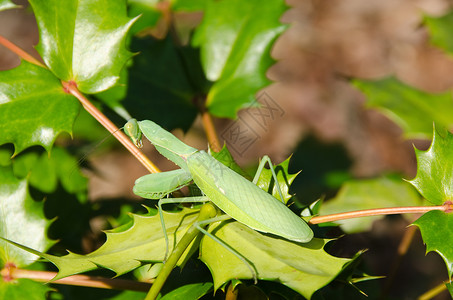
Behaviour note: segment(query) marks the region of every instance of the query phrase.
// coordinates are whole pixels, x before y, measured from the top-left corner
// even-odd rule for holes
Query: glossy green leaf
[[[169,130],[176,128],[188,129],[192,124],[198,112],[193,102],[207,81],[200,77],[202,73],[200,66],[192,61],[198,61],[198,52],[191,47],[177,47],[169,37],[163,40],[149,38],[137,38],[132,41],[131,48],[140,53],[134,57],[133,66],[128,70],[129,76],[128,80],[129,84],[126,97],[122,104],[138,120],[150,119]]]
[[[453,135],[445,130],[442,135],[436,130],[434,130],[434,136],[430,148],[426,151],[415,149],[417,160],[417,174],[415,178],[409,182],[414,185],[426,200],[436,205],[440,205],[449,200],[453,200]]]
[[[326,285],[336,277],[347,263],[351,261],[350,259],[338,258],[330,255],[324,251],[324,246],[329,241],[315,238],[311,242],[304,244],[293,243],[283,239],[261,234],[238,222],[223,222],[220,227],[218,223],[209,226],[209,230],[226,243],[250,261],[256,269],[259,279],[279,282],[302,294],[305,298],[310,298],[315,291]],[[233,279],[251,279],[252,275],[247,266],[230,252],[209,237],[204,237],[201,243],[201,252],[200,259],[207,264],[213,275],[215,290],[226,282]]]
[[[288,157],[286,160],[277,165],[274,165],[274,170],[276,174],[279,185],[283,195],[284,201],[286,204],[291,199],[293,195],[289,193],[289,189],[291,185],[299,173],[289,174],[288,168],[291,157]],[[270,169],[264,168],[258,180],[257,185],[266,191],[269,191],[271,184],[272,186],[272,194],[275,198],[280,199],[280,196],[276,185],[273,178],[272,173]]]
[[[164,295],[160,300],[176,300],[195,299],[193,300],[199,299],[203,296],[212,291],[213,284],[210,282],[201,282],[199,283],[195,283],[184,285]]]
[[[453,128],[453,100],[450,92],[435,94],[427,93],[416,89],[406,85],[394,78],[391,77],[375,81],[370,81],[354,80],[353,84],[367,96],[367,106],[378,109],[401,127],[404,131],[405,136],[411,138],[431,138],[433,122],[439,127]]]
[[[7,299],[14,300],[18,299],[37,300],[42,300],[47,299],[47,295],[52,289],[48,285],[28,279],[14,279],[16,280],[6,282],[0,279],[0,299]]]
[[[345,183],[341,188],[336,197],[325,202],[321,205],[319,213],[321,215],[376,208],[406,206],[416,206],[421,204],[420,197],[414,188],[409,184],[400,179],[393,179],[389,177],[381,177],[381,178],[358,180],[352,180]],[[372,216],[374,217],[357,218],[339,221],[337,222],[346,233],[355,233],[370,230],[374,221],[383,218],[383,216]]]
[[[453,233],[451,229],[453,226],[453,214],[440,211],[430,211],[425,214],[414,222],[413,224],[419,227],[423,240],[426,245],[426,251],[428,252],[435,251],[442,257],[447,267],[448,273],[450,280],[453,273],[453,249],[451,246],[453,242]]]
[[[46,152],[40,153],[36,151],[30,151],[16,156],[13,160],[13,168],[15,176],[21,178],[28,177],[30,185],[48,194],[56,191],[58,180],[68,193],[76,194],[80,197],[86,197],[87,186],[88,180],[80,171],[77,160],[72,156],[63,148],[55,147],[52,151],[50,155]]]
[[[150,216],[137,215],[132,214],[132,222],[114,230],[106,232],[107,240],[98,250],[86,255],[80,255],[72,253],[62,257],[55,256],[39,252],[24,245],[30,245],[26,243],[22,245],[16,243],[12,237],[9,242],[20,248],[42,257],[48,260],[58,267],[59,271],[54,280],[75,274],[101,268],[110,269],[118,275],[121,275],[135,269],[144,263],[151,262],[159,262],[163,260],[165,254],[166,246],[159,216],[158,215]],[[195,220],[198,214],[198,210],[190,209],[185,209],[178,213],[164,213],[164,217],[170,243],[171,247],[174,243],[174,238],[176,234],[176,242],[182,237],[188,228]],[[178,265],[182,265],[192,252],[189,249],[180,260]]]
[[[43,208],[43,202],[34,201],[28,193],[28,185],[26,179],[20,180],[14,176],[11,167],[0,167],[0,219],[2,223],[0,227],[0,236],[9,239],[28,245],[40,251],[44,251],[48,249],[52,243],[46,236],[46,231],[51,222],[44,217]],[[29,265],[39,257],[21,250],[8,244],[0,240],[0,262],[3,266],[6,262],[13,264],[17,267],[21,267]]]
[[[193,45],[200,47],[202,63],[207,78],[214,83],[207,96],[206,104],[210,112],[219,117],[235,118],[238,110],[256,102],[254,95],[260,90],[271,82],[266,76],[267,70],[274,62],[269,53],[272,46],[277,37],[285,30],[286,26],[282,25],[279,20],[287,8],[283,0],[267,0],[264,6],[262,1],[256,0],[243,1],[239,0],[222,1],[209,1],[206,6],[202,22],[196,31],[193,40]]]
[[[161,11],[157,7],[160,1],[158,0],[128,0],[128,13],[130,17],[134,17],[141,16],[133,25],[131,29],[131,34],[134,34],[143,30],[146,28],[155,26],[161,17],[162,15]]]
[[[121,70],[126,62],[133,54],[125,49],[125,41],[127,33],[134,21],[127,16],[126,0],[115,1],[103,0],[66,0],[63,6],[59,0],[30,0],[37,21],[40,35],[40,41],[36,48],[46,64],[57,77],[66,81],[75,81],[80,91],[87,93],[96,93],[110,88],[117,82]]]
[[[9,0],[0,0],[0,11],[1,11],[9,9],[18,8],[21,7],[13,3]]]
[[[72,126],[79,110],[80,105],[74,96],[65,93],[60,83],[51,72],[45,69],[23,61],[20,66],[11,70],[0,72],[0,121],[0,145],[7,143],[13,143],[15,147],[15,155],[26,148],[36,145],[42,146],[49,152],[58,134],[64,131],[70,133],[72,132]]]
[[[439,17],[431,17],[427,16],[424,20],[430,34],[431,43],[440,48],[452,54],[453,54],[453,38],[451,34],[451,30],[453,27],[453,10],[447,14],[443,16]]]

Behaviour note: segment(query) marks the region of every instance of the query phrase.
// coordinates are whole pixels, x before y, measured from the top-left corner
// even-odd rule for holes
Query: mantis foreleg
[[[159,200],[158,205],[158,210],[164,235],[165,240],[166,244],[166,250],[163,262],[165,263],[166,260],[169,252],[169,239],[167,233],[164,219],[163,214],[162,205],[164,204],[177,203],[198,203],[209,202],[208,198],[204,196],[200,196],[202,197],[194,197],[172,198],[163,198]]]
[[[198,230],[218,243],[242,261],[249,269],[253,277],[255,284],[257,281],[257,272],[253,265],[245,258],[239,253],[231,247],[221,240],[203,228],[205,225],[216,222],[231,219],[231,217],[227,215],[222,215],[217,217],[206,220],[196,222],[195,225]],[[194,203],[207,202],[210,200],[205,195],[200,197],[174,198],[165,198],[161,199],[158,203],[158,209],[163,230],[166,243],[166,252],[164,258],[164,264],[167,257],[169,249],[169,241],[163,216],[163,212],[162,207],[163,204],[178,203]]]

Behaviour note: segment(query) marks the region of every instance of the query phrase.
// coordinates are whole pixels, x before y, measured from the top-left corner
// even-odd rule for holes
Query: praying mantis
[[[166,258],[168,253],[168,241],[162,211],[162,204],[169,203],[183,203],[206,202],[210,201],[226,214],[219,217],[201,222],[196,226],[199,230],[228,249],[245,263],[251,270],[256,282],[256,275],[245,259],[238,253],[213,235],[203,229],[203,225],[216,221],[226,220],[232,218],[259,232],[271,234],[294,242],[307,243],[313,238],[313,232],[305,221],[290,210],[284,203],[275,172],[269,157],[265,156],[261,161],[253,181],[248,180],[224,165],[204,151],[188,146],[173,135],[155,123],[149,120],[139,121],[131,118],[124,127],[124,131],[138,147],[141,147],[142,134],[151,142],[160,153],[180,167],[179,169],[162,173],[148,174],[136,180],[133,190],[135,194],[148,199],[160,199],[158,204],[160,217],[167,245]],[[266,163],[268,163],[278,189],[281,200],[277,199],[256,185],[260,175]],[[163,198],[167,195],[189,184],[192,180],[206,196],[181,198]]]

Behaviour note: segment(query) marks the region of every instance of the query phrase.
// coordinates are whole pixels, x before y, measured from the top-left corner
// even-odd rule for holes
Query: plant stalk
[[[38,60],[28,53],[2,36],[0,34],[0,44],[2,45],[26,61],[36,65],[47,69],[47,67]]]
[[[127,150],[136,157],[143,166],[152,173],[158,173],[160,172],[159,168],[152,163],[135,145],[127,136],[100,111],[78,90],[74,82],[68,82],[62,81],[62,84],[65,90],[66,91],[76,97],[82,104],[85,109],[114,136],[119,141],[120,141]]]
[[[157,298],[160,291],[174,268],[179,260],[190,244],[200,233],[196,226],[196,223],[213,218],[216,214],[216,208],[210,203],[206,203],[201,207],[199,215],[195,222],[188,230],[177,244],[167,260],[159,274],[155,280],[148,293],[145,300],[153,300]]]
[[[429,211],[436,210],[440,210],[446,212],[452,210],[453,205],[449,204],[437,206],[422,206],[402,207],[398,207],[382,208],[363,210],[347,212],[340,213],[327,215],[323,216],[316,216],[310,219],[309,224],[317,224],[330,222],[361,217],[381,215],[403,214],[412,213],[425,213]]]
[[[97,276],[77,275],[73,275],[52,282],[52,284],[61,284],[79,286],[120,290],[129,290],[146,292],[150,288],[150,283],[140,282],[132,280],[118,279],[106,278]],[[56,272],[40,271],[20,269],[13,267],[5,267],[1,272],[2,278],[8,278],[8,280],[21,279],[30,279],[39,282],[44,282],[46,283],[52,280],[56,275]]]
[[[204,110],[201,113],[202,121],[208,140],[211,149],[215,152],[220,152],[221,149],[219,140],[213,122],[212,118],[208,111]]]

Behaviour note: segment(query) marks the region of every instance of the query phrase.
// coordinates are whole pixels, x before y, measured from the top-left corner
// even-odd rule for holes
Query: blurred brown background
[[[259,138],[240,154],[236,153],[236,158],[241,165],[248,165],[256,162],[258,157],[267,154],[276,162],[280,162],[293,153],[301,142],[311,139],[321,144],[337,146],[350,161],[348,168],[355,177],[370,177],[389,172],[396,172],[409,179],[415,176],[416,166],[412,143],[419,148],[428,148],[429,141],[404,140],[400,128],[379,112],[366,109],[364,96],[348,83],[348,78],[375,79],[393,75],[408,84],[430,92],[438,92],[450,89],[453,85],[453,60],[429,44],[427,32],[422,23],[424,15],[439,16],[449,11],[453,2],[445,0],[387,0],[375,1],[353,0],[323,0],[301,1],[292,0],[287,2],[291,7],[281,20],[291,26],[278,40],[271,55],[278,61],[267,73],[275,82],[264,91],[284,111],[282,115],[274,118],[263,128],[246,113],[241,113],[242,120],[252,127]],[[336,254],[350,256],[360,249],[371,249],[363,256],[369,267],[369,273],[373,275],[387,275],[401,237],[407,224],[399,218],[376,223],[373,232],[342,238],[338,243]],[[441,258],[434,254],[424,255],[424,247],[418,235],[394,281],[392,294],[398,299],[413,299],[421,293],[447,279],[447,273]],[[97,199],[126,196],[131,197],[131,188],[134,180],[146,172],[127,152],[119,152],[92,159],[92,163],[98,170],[98,175],[91,178],[91,197]],[[33,47],[39,40],[33,15],[28,10],[12,10],[0,13],[0,34],[29,52],[35,54]],[[199,120],[183,140],[200,148],[205,148],[206,144]],[[19,65],[17,56],[0,46],[0,69],[5,70]],[[153,160],[164,169],[172,168],[171,163],[159,157],[149,148]],[[233,121],[216,120],[218,132],[223,133]],[[303,162],[295,168],[304,170],[303,157],[297,160]],[[446,293],[435,299],[449,299]]]

